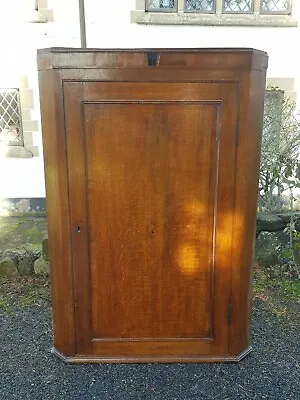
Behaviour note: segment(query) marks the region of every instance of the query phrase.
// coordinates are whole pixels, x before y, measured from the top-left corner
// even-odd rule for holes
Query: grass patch
[[[259,267],[254,270],[254,282],[253,280],[254,298],[255,302],[263,302],[265,306],[274,317],[279,319],[286,326],[294,327],[299,325],[300,287],[300,280],[282,277],[270,277],[268,268]]]
[[[0,312],[9,312],[11,308],[16,306],[22,308],[27,308],[41,305],[46,303],[50,305],[51,301],[50,294],[50,285],[48,276],[34,276],[32,277],[25,277],[3,278],[0,281],[1,290],[0,301]]]
[[[9,307],[9,303],[8,299],[4,298],[0,298],[0,309],[5,310],[7,310]]]
[[[18,302],[19,306],[25,308],[30,307],[36,305],[39,298],[37,293],[33,291],[34,292],[30,292],[25,295],[21,295],[18,300]]]
[[[286,294],[292,296],[294,296],[300,298],[300,281],[293,282],[287,281],[282,281],[281,283],[281,287]]]
[[[270,276],[269,272],[266,268],[262,267],[257,267],[254,272],[254,278],[253,282],[254,294],[256,295],[265,291],[272,292],[284,296],[295,297],[300,298],[300,279],[294,279],[282,277],[274,277]]]

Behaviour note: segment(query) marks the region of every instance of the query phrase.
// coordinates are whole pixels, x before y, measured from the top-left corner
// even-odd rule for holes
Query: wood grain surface
[[[156,66],[148,66],[145,50],[113,51],[50,49],[39,53],[40,80],[46,175],[48,203],[50,251],[56,354],[71,362],[218,361],[237,361],[249,351],[249,336],[251,277],[261,130],[266,61],[265,53],[244,49],[240,51],[179,50],[158,53]],[[61,224],[53,223],[60,214]],[[70,253],[63,252],[70,244]],[[54,68],[61,72],[53,74]]]

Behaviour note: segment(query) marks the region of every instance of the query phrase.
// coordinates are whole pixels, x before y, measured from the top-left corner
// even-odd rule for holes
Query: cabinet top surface
[[[268,57],[266,52],[250,48],[173,48],[151,49],[110,49],[88,48],[74,48],[55,47],[51,48],[39,49],[37,52],[38,70],[53,69],[66,69],[116,68],[149,67],[174,67],[191,68],[195,67],[201,69],[213,68],[218,69],[242,69],[246,70],[253,69],[266,70]]]
[[[89,53],[93,52],[108,53],[106,52],[113,53],[132,53],[147,52],[151,51],[156,52],[166,52],[175,53],[179,52],[190,53],[258,53],[266,56],[266,52],[257,49],[251,48],[153,48],[124,48],[120,49],[116,48],[81,48],[59,47],[52,47],[48,48],[38,49],[38,54],[59,53]]]

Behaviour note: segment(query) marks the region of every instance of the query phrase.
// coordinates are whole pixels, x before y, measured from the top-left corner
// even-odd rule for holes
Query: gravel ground
[[[291,301],[283,300],[279,304],[261,295],[255,299],[253,321],[253,353],[239,364],[187,364],[103,365],[67,365],[50,353],[52,341],[50,302],[39,298],[35,295],[18,297],[18,301],[6,302],[2,299],[0,311],[0,400],[21,399],[21,400],[62,399],[82,400],[89,399],[144,399],[195,400],[207,399],[216,400],[241,399],[300,400],[300,307],[299,300]]]

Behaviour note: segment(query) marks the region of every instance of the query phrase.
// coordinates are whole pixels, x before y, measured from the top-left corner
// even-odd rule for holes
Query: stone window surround
[[[54,14],[53,9],[49,9],[48,4],[48,0],[35,0],[36,8],[36,16],[37,20],[30,21],[33,22],[43,22],[41,23],[49,22],[53,22],[54,20]]]
[[[28,87],[27,77],[23,76],[21,79],[19,89],[20,93],[21,113],[21,117],[23,129],[23,133],[24,145],[5,145],[5,148],[0,147],[0,157],[19,158],[31,158],[39,155],[39,148],[33,144],[33,134],[39,131],[38,125],[38,121],[32,119],[31,112],[34,108],[34,95],[33,90]],[[29,23],[43,23],[52,22],[54,19],[53,10],[48,8],[48,0],[29,0],[27,5],[28,15],[25,17],[25,21]]]
[[[216,0],[216,13],[198,13],[184,12],[184,0],[177,0],[178,8],[178,12],[145,12],[146,7],[145,0],[136,0],[136,9],[131,12],[131,22],[146,25],[191,25],[214,26],[237,26],[280,27],[294,27],[298,26],[297,22],[293,19],[292,15],[276,14],[260,14],[260,0],[254,0],[254,12],[245,14],[237,13],[222,13],[222,0]]]
[[[48,8],[48,0],[27,0],[26,8],[27,10],[27,15],[23,17],[25,17],[25,22],[34,23],[42,23],[53,22],[54,20],[53,10]]]
[[[33,90],[27,86],[27,77],[23,75],[19,89],[20,93],[21,118],[22,122],[24,145],[18,145],[14,144],[10,145],[5,145],[4,152],[1,148],[1,156],[12,158],[31,158],[35,156],[39,156],[38,147],[33,144],[33,134],[38,131],[38,121],[32,119],[31,112],[34,108]]]

